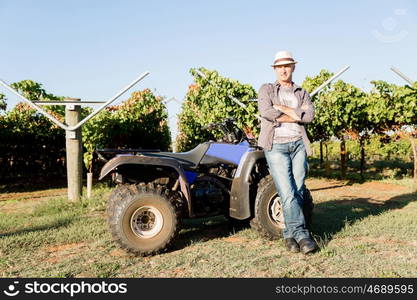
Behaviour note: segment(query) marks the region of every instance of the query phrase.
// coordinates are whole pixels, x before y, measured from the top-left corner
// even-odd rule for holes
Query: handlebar
[[[224,119],[220,122],[216,123],[211,123],[201,128],[204,130],[210,131],[214,129],[219,129],[224,135],[221,141],[229,143],[239,143],[245,140],[251,144],[256,145],[256,140],[247,136],[237,125],[234,118],[229,117]]]
[[[236,126],[235,119],[233,118],[225,118],[220,122],[214,123],[210,123],[205,126],[202,127],[203,130],[210,130],[218,128],[223,129],[223,130],[232,125]]]

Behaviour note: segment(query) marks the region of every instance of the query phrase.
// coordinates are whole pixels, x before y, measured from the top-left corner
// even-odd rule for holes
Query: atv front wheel
[[[116,187],[120,192],[115,191],[109,200],[108,215],[108,221],[111,232],[114,239],[121,247],[133,253],[141,255],[149,255],[158,253],[167,249],[175,239],[179,229],[179,212],[175,205],[171,201],[168,190],[160,187],[156,189],[152,184],[146,185],[133,185],[127,188],[124,186]]]
[[[263,236],[272,240],[277,239],[282,237],[282,231],[285,227],[284,217],[280,201],[280,197],[276,190],[276,188],[271,175],[268,175],[259,182],[257,194],[255,201],[255,215],[251,222],[251,226],[259,232]],[[304,202],[303,211],[306,223],[306,227],[310,228],[311,224],[313,207],[313,200],[310,191],[306,189],[304,197]]]

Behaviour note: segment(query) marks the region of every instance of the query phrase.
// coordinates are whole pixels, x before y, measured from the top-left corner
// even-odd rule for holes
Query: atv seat
[[[187,168],[193,168],[197,167],[200,162],[207,151],[210,145],[210,143],[206,142],[201,144],[200,144],[193,149],[187,152],[174,153],[172,152],[158,152],[151,155],[154,156],[160,156],[169,157],[173,158],[177,160]],[[150,155],[146,153],[145,155]]]

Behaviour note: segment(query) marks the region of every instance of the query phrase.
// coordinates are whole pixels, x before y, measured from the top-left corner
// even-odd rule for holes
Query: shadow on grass
[[[184,220],[183,226],[181,231],[177,240],[174,244],[172,250],[179,250],[187,247],[191,245],[191,244],[204,242],[212,239],[219,238],[227,237],[249,227],[249,222],[241,221],[230,221],[222,216],[218,216],[214,217],[195,219],[190,219]]]
[[[2,238],[20,235],[28,233],[43,231],[54,229],[57,229],[61,227],[65,227],[69,225],[73,222],[75,221],[75,219],[70,217],[66,218],[63,218],[49,224],[31,227],[13,231],[11,232],[1,233],[0,231],[0,238]]]
[[[35,179],[21,179],[11,180],[5,181],[0,184],[0,193],[11,193],[26,192],[30,192],[46,190],[54,188],[67,188],[67,182],[66,178],[42,178],[37,180]]]
[[[351,225],[366,217],[378,215],[387,211],[394,209],[400,209],[413,201],[417,201],[417,193],[410,193],[399,195],[391,198],[385,201],[376,201],[370,198],[358,198],[328,201],[321,203],[315,205],[312,228],[313,235],[326,244],[331,240],[333,236],[344,228],[347,224]],[[195,243],[201,243],[212,239],[228,237],[244,229],[250,228],[249,222],[231,222],[221,216],[208,218],[185,220],[183,228],[171,251],[179,250],[187,247]]]
[[[393,209],[399,209],[404,207],[411,202],[417,201],[417,193],[409,193],[393,197],[386,201],[377,202],[369,198],[356,198],[345,200],[336,200],[315,204],[312,228],[312,233],[320,239],[326,244],[331,240],[334,235],[342,230],[347,225],[353,224],[368,216],[375,216]]]

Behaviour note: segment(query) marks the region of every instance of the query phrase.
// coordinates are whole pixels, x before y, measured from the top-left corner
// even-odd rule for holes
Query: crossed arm
[[[272,106],[276,109],[284,113],[279,117],[275,120],[278,122],[283,123],[296,123],[301,121],[301,118],[296,114],[294,109],[283,105],[276,105],[276,104]]]
[[[272,99],[273,89],[272,84],[265,84],[261,86],[258,95],[258,107],[262,117],[271,122],[275,121],[279,123],[308,123],[312,121],[314,116],[314,108],[311,102],[310,97],[305,90],[302,95],[303,103],[301,107],[293,108],[282,105],[273,104]]]

